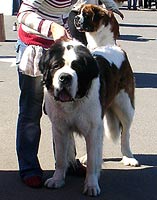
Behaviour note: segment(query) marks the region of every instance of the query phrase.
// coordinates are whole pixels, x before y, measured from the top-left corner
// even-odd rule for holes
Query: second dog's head
[[[63,102],[67,102],[75,100],[83,97],[87,94],[90,87],[93,79],[97,77],[99,72],[96,62],[87,48],[80,43],[76,41],[72,41],[68,42],[58,42],[53,45],[42,57],[39,64],[40,69],[43,74],[43,80],[45,83],[46,87],[50,93],[54,96],[55,100]]]
[[[78,9],[78,13],[76,16],[74,20],[74,23],[76,27],[79,31],[88,32],[93,32],[98,31],[99,27],[103,25],[107,26],[110,23],[111,26],[117,26],[117,29],[119,29],[119,26],[117,21],[112,11],[109,11],[99,6],[91,4],[84,4]]]

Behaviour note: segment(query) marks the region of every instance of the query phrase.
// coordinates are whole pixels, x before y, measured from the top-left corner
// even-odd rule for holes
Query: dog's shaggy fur
[[[100,188],[98,182],[102,159],[102,145],[104,128],[105,126],[105,132],[109,134],[111,137],[116,138],[121,134],[123,161],[126,164],[134,166],[138,164],[137,160],[133,158],[129,145],[129,131],[134,113],[134,80],[131,68],[125,52],[115,45],[98,48],[92,55],[88,49],[80,43],[75,41],[71,41],[67,42],[62,42],[54,44],[41,59],[40,64],[40,69],[43,73],[43,77],[47,90],[45,96],[45,109],[51,121],[52,125],[53,138],[55,143],[56,169],[52,178],[48,179],[45,183],[46,186],[50,188],[59,188],[63,186],[65,182],[65,176],[69,161],[74,163],[75,157],[71,149],[75,149],[71,145],[71,139],[74,132],[85,137],[87,149],[87,170],[84,188],[84,193],[92,196],[96,196],[100,194]]]

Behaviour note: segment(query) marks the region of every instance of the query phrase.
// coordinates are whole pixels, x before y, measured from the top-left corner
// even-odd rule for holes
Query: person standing
[[[133,0],[133,1],[132,3],[132,0],[128,0],[128,9],[131,10],[132,6],[134,11],[135,10],[137,10],[137,0]],[[131,4],[133,3],[133,5]]]

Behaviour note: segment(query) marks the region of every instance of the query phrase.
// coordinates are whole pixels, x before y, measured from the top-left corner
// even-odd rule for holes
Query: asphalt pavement
[[[136,85],[136,110],[134,120],[131,129],[131,149],[135,156],[140,161],[141,167],[129,167],[123,166],[120,162],[121,155],[120,148],[120,142],[114,144],[110,141],[104,138],[103,162],[100,180],[101,195],[95,199],[102,200],[157,200],[157,123],[157,11],[148,9],[135,11],[126,9],[124,6],[121,10],[125,16],[123,21],[116,14],[116,17],[120,24],[120,37],[117,42],[127,53],[135,75]],[[84,179],[79,177],[72,177],[68,176],[66,179],[66,184],[63,188],[54,190],[43,187],[40,189],[33,189],[26,186],[21,182],[18,173],[18,167],[15,147],[16,129],[16,125],[18,109],[18,100],[19,94],[17,74],[15,63],[15,49],[17,37],[17,32],[12,30],[13,24],[17,21],[15,16],[4,16],[6,37],[6,42],[0,42],[0,200],[64,200],[80,200],[91,199],[91,197],[84,196],[82,193]],[[41,124],[42,128],[42,134],[39,151],[39,157],[41,165],[44,171],[44,179],[52,175],[54,171],[54,156],[51,149],[51,126],[47,116],[43,115]],[[83,139],[76,136],[77,158],[85,154],[85,144]]]

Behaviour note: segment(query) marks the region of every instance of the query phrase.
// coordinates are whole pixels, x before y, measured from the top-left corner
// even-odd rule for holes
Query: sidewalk
[[[104,140],[104,161],[100,181],[101,195],[95,199],[102,200],[157,200],[157,132],[157,73],[157,12],[150,10],[144,10],[137,11],[121,9],[125,17],[123,21],[116,15],[120,25],[120,31],[121,35],[118,41],[118,43],[127,53],[135,75],[136,83],[136,112],[131,131],[131,147],[134,154],[141,164],[141,167],[133,168],[123,166],[119,161],[121,156],[120,149],[120,142],[114,144],[110,141]],[[53,190],[45,188],[37,189],[27,188],[20,180],[18,173],[18,168],[15,147],[15,140],[16,124],[18,109],[18,98],[19,92],[15,63],[15,48],[17,36],[17,32],[12,31],[13,24],[17,18],[13,16],[5,16],[6,42],[0,42],[0,92],[1,96],[0,101],[0,133],[1,137],[0,142],[0,200],[64,200],[87,200],[92,198],[87,197],[82,194],[84,178],[67,177],[66,184],[63,188],[57,190]],[[44,171],[44,179],[52,175],[54,168],[54,157],[51,151],[51,127],[47,117],[43,115],[42,120],[42,134],[39,152],[40,163]],[[85,151],[84,140],[77,137],[77,147],[78,157],[84,155]]]

